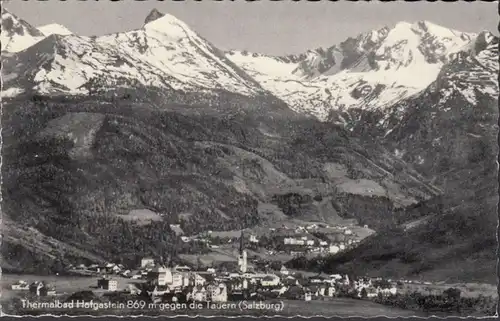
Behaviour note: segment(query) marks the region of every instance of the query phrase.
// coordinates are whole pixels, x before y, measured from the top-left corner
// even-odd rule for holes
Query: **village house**
[[[278,286],[280,283],[280,279],[278,276],[274,275],[268,275],[261,279],[261,285],[264,287],[271,287]]]
[[[389,288],[382,288],[378,287],[376,290],[378,295],[379,293],[384,296],[395,295],[397,294],[397,288],[393,286]]]
[[[11,285],[11,289],[14,290],[29,290],[30,288],[30,286],[26,281],[20,280],[15,283]]]
[[[191,268],[187,266],[183,265],[185,266],[176,265],[173,269],[173,271],[178,272],[190,272],[191,270]]]
[[[149,283],[164,286],[162,285],[171,284],[173,280],[173,278],[172,271],[168,268],[162,265],[159,265],[155,267],[149,272],[147,272],[147,279]]]
[[[130,293],[132,295],[138,295],[142,292],[141,291],[135,284],[128,284],[127,287],[126,292]]]
[[[170,283],[167,282],[167,284],[171,284],[172,287],[177,288],[187,287],[190,283],[190,277],[188,273],[184,273],[174,272],[172,275],[172,279]]]
[[[248,279],[244,278],[237,278],[230,280],[229,285],[230,283],[231,291],[237,290],[235,291],[240,291],[246,289],[248,289],[248,283],[249,283]]]
[[[56,292],[54,287],[48,285],[43,282],[36,281],[29,285],[29,290],[31,294],[42,297],[48,296],[52,296],[56,295]]]
[[[208,291],[210,296],[210,300],[213,302],[227,302],[228,300],[228,295],[227,286],[223,283],[219,283],[218,285],[212,284],[214,285],[209,285],[207,288]]]
[[[289,275],[289,272],[287,268],[283,265],[282,265],[280,269],[280,273],[283,275]]]
[[[313,240],[306,240],[306,245],[309,246],[313,246],[315,243],[315,241]]]
[[[194,273],[192,277],[193,279],[193,283],[195,286],[200,285],[205,285],[206,281],[206,279],[204,277],[197,273]]]
[[[155,264],[155,262],[153,258],[147,257],[141,259],[141,268],[153,267]]]
[[[155,285],[151,291],[148,291],[148,294],[153,297],[157,297],[162,296],[167,293],[170,293],[170,289],[169,286],[165,285]]]
[[[329,243],[323,240],[319,242],[319,245],[322,246],[327,246],[328,244]]]
[[[118,287],[118,281],[116,280],[106,278],[102,278],[97,281],[97,287],[108,291],[116,291]]]
[[[311,285],[306,288],[306,292],[310,292],[312,296],[312,298],[318,298],[320,295],[320,286],[318,285]]]
[[[98,273],[101,271],[101,267],[97,264],[93,264],[89,265],[87,269],[90,271]]]
[[[306,252],[304,251],[290,251],[290,255],[296,257],[304,256]]]
[[[252,243],[258,243],[259,241],[255,235],[250,235],[249,241]]]
[[[319,291],[318,291],[320,296],[329,297],[333,297],[336,293],[336,288],[333,286],[322,285],[324,286],[320,286]]]
[[[142,275],[141,271],[140,271],[134,270],[136,271],[132,271],[129,273],[129,277],[132,279],[141,279],[143,275]]]
[[[315,224],[311,224],[307,226],[306,229],[311,230],[312,229],[316,229],[319,227]]]
[[[124,277],[129,277],[131,272],[131,270],[127,270],[129,269],[123,271],[119,274]]]
[[[336,245],[330,245],[328,251],[331,254],[336,254],[340,251],[340,247]]]
[[[189,296],[190,299],[194,301],[202,302],[206,302],[208,298],[208,294],[204,286],[199,285],[194,287],[193,288]]]
[[[309,282],[312,284],[317,284],[324,283],[325,278],[320,276],[314,276],[309,278]]]
[[[288,289],[288,287],[284,285],[283,285],[280,287],[272,290],[270,291],[276,293],[276,294],[278,297],[283,295]]]
[[[329,276],[329,278],[335,281],[342,280],[343,276],[342,278],[342,275],[338,274],[333,274]]]
[[[282,280],[283,284],[288,286],[299,285],[299,281],[294,277],[289,275],[290,276],[288,276]]]

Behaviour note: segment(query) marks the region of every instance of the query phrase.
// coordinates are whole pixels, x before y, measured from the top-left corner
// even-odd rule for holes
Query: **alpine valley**
[[[185,260],[194,254],[207,256],[222,250],[201,244],[187,246],[173,228],[180,226],[185,236],[196,236],[205,231],[238,233],[243,229],[258,234],[273,228],[305,226],[312,223],[354,229],[360,237],[344,252],[301,263],[322,271],[459,281],[496,282],[498,82],[498,38],[489,32],[467,33],[442,27],[425,21],[398,24],[365,33],[325,48],[312,49],[299,55],[274,56],[235,50],[223,52],[175,17],[152,10],[141,29],[99,36],[79,36],[57,23],[36,28],[2,8],[2,205],[3,221],[2,268],[8,271],[50,272],[70,263],[135,262],[146,255],[160,256],[167,252]],[[265,250],[256,248],[252,255],[265,257]],[[300,264],[292,259],[289,266]]]

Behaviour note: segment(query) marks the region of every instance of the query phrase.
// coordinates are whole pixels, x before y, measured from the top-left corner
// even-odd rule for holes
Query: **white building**
[[[15,283],[11,285],[11,289],[14,290],[29,290],[29,285],[26,281],[20,280]]]
[[[340,280],[342,279],[342,275],[338,274],[333,274],[329,276],[330,278],[336,280]]]
[[[249,241],[252,243],[258,243],[259,241],[255,235],[251,235]]]
[[[182,288],[187,286],[191,283],[189,282],[190,280],[189,275],[188,273],[184,273],[174,272],[172,275],[172,280],[170,284],[171,287],[176,288]]]
[[[280,270],[280,273],[284,275],[288,275],[289,273],[288,269],[283,265]]]
[[[153,284],[163,286],[168,284],[172,284],[173,280],[173,275],[171,269],[164,266],[159,265],[155,267],[147,274],[147,280]]]
[[[319,295],[328,297],[332,297],[334,296],[336,292],[336,288],[332,286],[324,287],[324,286],[319,289]]]
[[[153,258],[146,257],[148,258],[142,258],[141,261],[141,268],[151,267],[154,266],[155,262]]]
[[[330,245],[328,251],[330,252],[328,253],[334,254],[338,253],[340,251],[340,247],[335,245]]]
[[[193,282],[195,286],[200,285],[205,285],[206,281],[206,279],[204,277],[197,273],[196,272],[193,276]]]
[[[205,288],[206,287],[200,286],[195,286],[190,294],[190,298],[194,301],[203,302],[207,301],[208,297],[208,293]]]
[[[217,285],[209,285],[207,289],[209,293],[211,301],[214,302],[227,302],[228,298],[228,294],[226,285],[223,283],[221,283]]]
[[[191,270],[191,268],[187,266],[183,266],[177,265],[174,267],[174,271],[177,272],[190,272]]]
[[[261,279],[261,285],[264,287],[272,287],[276,286],[280,284],[280,279],[278,276],[274,275],[268,275]]]
[[[352,230],[348,229],[346,229],[344,233],[346,235],[352,235],[353,234]]]
[[[307,240],[306,243],[306,245],[311,246],[313,246],[315,242],[314,240]]]

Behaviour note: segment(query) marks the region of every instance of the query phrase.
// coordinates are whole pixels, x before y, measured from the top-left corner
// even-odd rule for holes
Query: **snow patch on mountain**
[[[21,75],[29,75],[27,85],[34,90],[43,93],[62,92],[68,94],[83,94],[89,91],[90,84],[108,88],[125,87],[133,87],[135,83],[161,88],[201,92],[212,90],[222,90],[250,96],[268,93],[258,83],[230,61],[216,48],[193,32],[182,22],[170,15],[163,16],[146,24],[142,29],[96,37],[85,37],[73,35],[62,36],[53,34],[22,53],[6,60],[5,65],[6,70],[22,69]]]
[[[68,29],[65,26],[55,23],[52,24],[44,25],[37,28],[43,35],[48,36],[55,34],[64,36],[67,35],[72,35],[73,33]]]
[[[1,23],[1,31],[0,35],[1,49],[2,52],[19,52],[35,44],[43,39],[44,35],[37,29],[33,27],[23,20],[10,13],[6,9],[2,8],[1,15],[2,22]]]
[[[424,21],[413,23],[401,22],[390,28],[386,27],[363,34],[326,49],[321,48],[309,51],[302,55],[299,61],[284,61],[282,57],[267,57],[252,53],[229,52],[226,56],[255,78],[265,88],[286,102],[295,111],[309,114],[325,121],[332,110],[365,109],[382,109],[392,105],[402,99],[410,97],[422,91],[436,79],[442,67],[450,58],[450,54],[463,50],[473,42],[477,35],[449,29]]]

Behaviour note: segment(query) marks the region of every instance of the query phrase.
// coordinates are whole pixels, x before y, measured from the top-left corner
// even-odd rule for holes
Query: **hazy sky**
[[[169,13],[184,21],[195,31],[221,49],[238,49],[273,54],[299,53],[309,49],[329,46],[366,31],[403,21],[413,22],[424,20],[462,31],[475,32],[488,30],[498,34],[497,28],[498,22],[497,4],[477,1],[448,3],[442,2],[421,2],[413,3],[398,1],[390,3],[373,2],[330,2],[325,0],[321,2],[293,2],[289,0],[278,2],[263,0],[256,2],[246,2],[242,0],[217,2],[209,0],[198,2],[187,0],[183,2],[168,1],[139,1],[125,0],[114,2],[106,0],[98,1],[59,1],[55,0],[43,1],[30,1],[10,0],[4,5],[8,10],[35,26],[53,23],[62,24],[75,33],[83,35],[97,35],[129,30],[141,27],[147,14],[154,8],[164,13]]]

